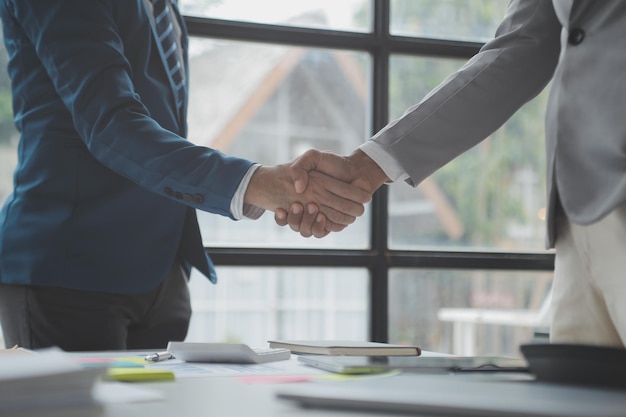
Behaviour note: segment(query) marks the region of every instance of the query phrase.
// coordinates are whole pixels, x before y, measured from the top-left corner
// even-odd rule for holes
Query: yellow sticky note
[[[126,382],[155,381],[161,381],[174,380],[175,377],[173,372],[166,370],[150,368],[136,368],[132,367],[130,368],[109,368],[107,371],[107,375],[105,379],[110,380]]]

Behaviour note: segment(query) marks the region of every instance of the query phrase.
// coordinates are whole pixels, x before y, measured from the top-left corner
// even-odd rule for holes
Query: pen
[[[146,361],[155,362],[163,361],[174,358],[173,357],[173,356],[170,352],[164,351],[166,352],[159,352],[147,355],[145,358]]]

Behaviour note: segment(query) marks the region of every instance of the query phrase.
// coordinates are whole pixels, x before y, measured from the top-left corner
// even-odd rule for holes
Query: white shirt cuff
[[[248,204],[244,204],[244,199],[250,180],[256,169],[260,167],[260,164],[254,164],[248,170],[241,181],[231,201],[230,210],[231,214],[235,220],[241,220],[243,217],[255,220],[261,217],[265,210],[261,208]]]
[[[408,174],[404,170],[393,156],[381,145],[373,140],[370,140],[359,146],[359,149],[365,153],[369,157],[382,169],[387,176],[393,182],[401,180],[405,180],[409,178]]]

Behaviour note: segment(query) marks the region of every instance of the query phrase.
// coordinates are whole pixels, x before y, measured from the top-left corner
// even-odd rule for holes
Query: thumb
[[[308,185],[308,172],[317,169],[317,167],[321,158],[322,152],[314,149],[310,149],[292,162],[289,170],[290,176],[294,185],[295,192],[299,194],[304,192]]]

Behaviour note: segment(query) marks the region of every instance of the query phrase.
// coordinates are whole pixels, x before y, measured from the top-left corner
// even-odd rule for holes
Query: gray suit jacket
[[[376,134],[373,140],[384,148],[403,168],[410,177],[409,182],[416,185],[439,168],[495,131],[520,107],[541,92],[548,82],[552,82],[546,125],[548,215],[547,247],[554,246],[554,215],[559,199],[568,218],[579,224],[588,224],[598,220],[626,200],[626,1],[564,0],[513,0],[493,39],[460,70],[448,78],[418,104]]]

